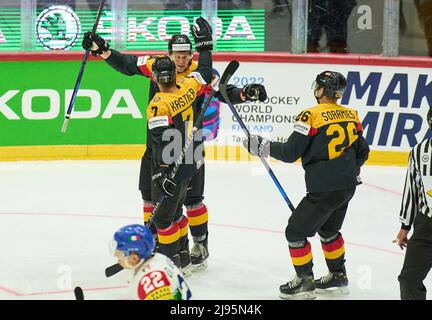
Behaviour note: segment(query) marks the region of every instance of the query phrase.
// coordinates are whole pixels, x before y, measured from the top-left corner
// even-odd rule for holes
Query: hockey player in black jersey
[[[204,202],[204,196],[205,164],[203,164],[191,181],[184,203],[187,213],[189,228],[194,241],[191,253],[194,271],[201,270],[207,267],[207,259],[209,255],[208,246],[208,209]],[[91,32],[86,32],[82,44],[84,49],[91,48],[93,55],[102,57],[114,69],[128,76],[137,75],[148,77],[152,80],[150,85],[149,102],[159,90],[152,75],[152,69],[156,56],[138,56],[122,53],[110,48],[108,43],[97,34],[91,40]],[[168,56],[175,62],[177,81],[186,76],[197,68],[197,63],[193,61],[192,44],[188,36],[181,34],[173,35],[168,44]],[[146,150],[141,160],[139,187],[143,200],[144,222],[147,222],[153,209],[153,203],[151,199],[151,174],[150,165],[152,154],[151,145],[147,144]],[[247,101],[264,101],[267,97],[264,86],[257,84],[248,84],[241,89],[229,84],[227,91],[233,104],[238,104]],[[204,102],[204,94],[197,98],[196,106],[200,109]],[[215,97],[223,102],[223,98],[218,92]],[[214,69],[214,82],[218,81],[215,77],[217,73]],[[152,231],[155,236],[157,231],[152,227]]]
[[[401,228],[397,236],[396,242],[402,250],[405,246],[407,249],[402,270],[398,278],[400,285],[400,295],[402,300],[426,300],[426,288],[423,282],[432,267],[432,139],[426,139],[413,147],[409,155],[409,160],[400,212]],[[432,108],[430,108],[426,118],[430,129],[432,130]],[[408,242],[408,233],[414,225],[414,231]]]
[[[348,281],[344,264],[344,241],[340,232],[349,203],[355,192],[356,186],[361,183],[359,175],[360,168],[368,158],[369,147],[362,135],[362,127],[356,111],[337,104],[337,100],[341,98],[346,85],[346,78],[338,72],[326,71],[316,76],[314,94],[318,102],[316,106],[306,109],[297,116],[294,131],[285,143],[270,141],[254,134],[244,144],[251,154],[263,157],[270,156],[282,161],[291,163],[300,158],[305,172],[307,194],[301,201],[289,219],[285,233],[296,274],[294,279],[280,286],[280,297],[284,299],[312,299],[316,297],[315,290],[319,293],[335,292],[348,293]],[[307,239],[318,233],[320,237],[329,273],[318,280],[314,280],[311,245]]]
[[[203,160],[203,154],[199,149],[202,144],[199,139],[193,139],[192,148],[189,148],[185,157],[174,178],[169,175],[177,158],[172,155],[184,149],[186,136],[189,140],[192,128],[200,110],[194,107],[197,97],[203,94],[206,87],[212,81],[212,57],[211,52],[213,45],[210,26],[204,18],[198,18],[197,22],[199,29],[193,27],[194,36],[197,41],[196,47],[199,52],[199,60],[197,69],[186,77],[176,80],[175,63],[168,57],[157,57],[154,62],[152,74],[160,90],[149,103],[147,108],[148,130],[148,143],[152,149],[152,159],[151,163],[152,175],[152,203],[158,202],[163,193],[165,200],[161,202],[157,212],[154,212],[153,222],[156,227],[159,246],[159,251],[172,259],[177,266],[182,268],[186,275],[191,270],[187,267],[192,265],[189,255],[187,223],[187,219],[183,214],[183,205],[191,179],[196,173]],[[199,131],[194,134],[195,138]],[[188,154],[193,156],[189,159]]]

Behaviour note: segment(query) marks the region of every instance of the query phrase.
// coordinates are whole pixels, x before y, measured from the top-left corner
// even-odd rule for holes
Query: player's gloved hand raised
[[[167,172],[165,172],[162,168],[162,170],[152,176],[152,181],[158,185],[161,189],[165,196],[169,197],[174,196],[175,192],[176,192],[177,186],[175,182],[168,176]]]
[[[252,156],[266,157],[270,155],[270,141],[261,137],[262,136],[256,135],[250,135],[250,138],[248,139],[243,140],[243,145],[249,152]]]
[[[191,27],[191,31],[195,42],[195,47],[198,52],[200,52],[204,50],[213,50],[212,28],[211,27],[209,23],[204,18],[200,17],[196,20],[196,25],[192,25]]]
[[[260,84],[248,84],[243,87],[241,93],[245,100],[246,101],[256,101],[258,100],[262,102],[266,100],[267,98],[267,94],[264,86]]]
[[[109,50],[109,43],[107,42],[100,36],[96,33],[92,38],[91,32],[86,32],[84,35],[83,41],[82,42],[82,46],[85,50],[90,49],[93,56],[98,56],[104,52]]]

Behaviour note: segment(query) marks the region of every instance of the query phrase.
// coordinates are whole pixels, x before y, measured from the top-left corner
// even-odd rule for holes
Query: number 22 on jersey
[[[151,296],[149,298],[149,295],[161,288],[170,287],[170,283],[167,277],[164,272],[158,271],[152,271],[152,272],[145,274],[139,283],[138,292],[139,297],[143,300],[147,299],[154,300]],[[165,295],[164,292],[156,293],[157,296],[161,295]],[[167,294],[171,295],[171,290],[168,290]]]

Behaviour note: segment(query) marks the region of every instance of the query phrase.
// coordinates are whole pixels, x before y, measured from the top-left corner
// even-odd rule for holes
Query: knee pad
[[[144,202],[151,202],[151,192],[150,190],[140,189],[141,195]]]
[[[185,203],[186,210],[188,211],[196,209],[204,205],[201,200],[199,201],[198,201],[188,204]]]
[[[321,242],[326,243],[330,243],[336,240],[340,237],[342,236],[340,232],[338,232],[335,234],[330,236],[324,235],[320,235],[320,238]]]
[[[291,226],[289,223],[285,230],[285,236],[288,242],[291,243],[295,243],[303,241],[307,238],[305,235],[300,234],[295,230]]]

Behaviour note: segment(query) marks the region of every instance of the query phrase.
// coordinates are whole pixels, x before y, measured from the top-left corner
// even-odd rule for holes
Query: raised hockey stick
[[[233,106],[228,96],[226,89],[227,84],[221,82],[219,85],[219,90],[232,112],[238,122],[245,133],[248,139],[250,138],[250,133],[238,113]],[[286,202],[292,212],[294,212],[295,209],[288,197],[286,193],[278,180],[267,162],[264,157],[259,157],[264,166],[271,177],[276,186]]]
[[[213,89],[208,97],[206,102],[202,108],[195,122],[191,132],[182,150],[182,152],[177,159],[173,168],[169,175],[171,179],[175,177],[180,165],[181,164],[190,145],[193,141],[194,135],[203,119],[205,111],[206,111],[213,97],[217,92],[217,88],[213,88]],[[234,60],[229,63],[224,72],[219,83],[219,88],[222,83],[226,85],[239,66],[239,63]],[[162,193],[159,200],[155,205],[151,215],[148,222],[147,227],[149,227],[152,225],[154,217],[157,213],[161,204],[162,204],[165,199],[165,197]],[[123,267],[117,263],[105,269],[105,273],[106,277],[110,277],[123,270]]]
[[[64,133],[66,132],[71,114],[72,113],[75,101],[79,88],[80,84],[88,58],[90,52],[90,48],[85,51],[84,58],[83,56],[81,67],[77,78],[72,96],[65,117],[62,127],[61,132]],[[92,35],[93,37],[96,32],[102,12],[106,0],[101,0],[97,14],[95,23],[94,23],[92,31]]]

